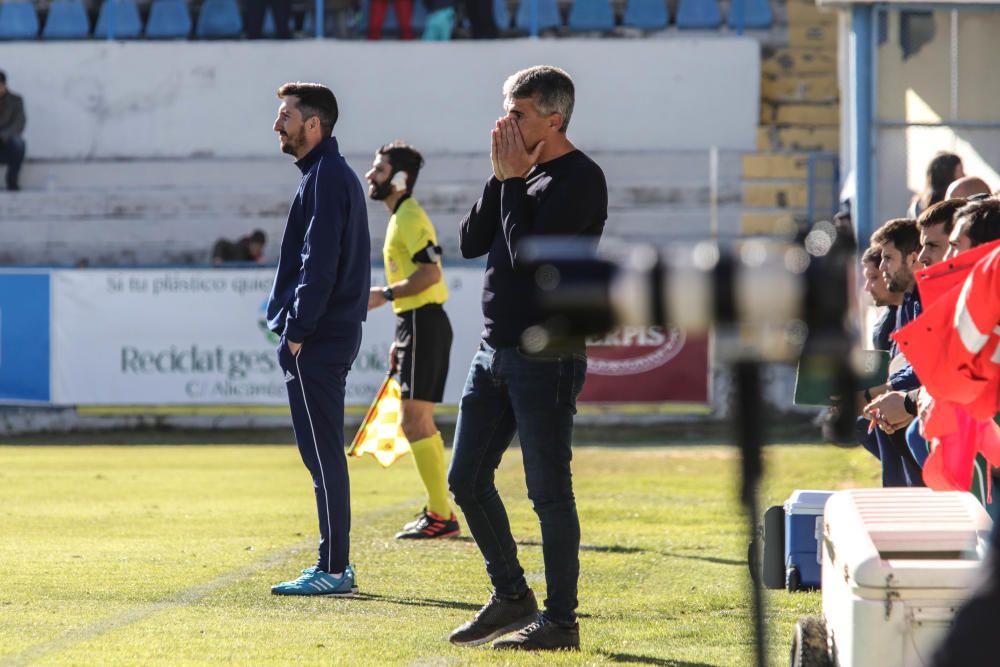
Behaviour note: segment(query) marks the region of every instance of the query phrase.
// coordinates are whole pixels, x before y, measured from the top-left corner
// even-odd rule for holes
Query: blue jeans
[[[18,177],[24,157],[25,157],[26,147],[24,140],[21,137],[17,136],[6,140],[0,139],[0,164],[7,164],[6,177],[6,186],[8,190],[14,190],[18,188]]]
[[[461,399],[448,482],[452,493],[485,560],[487,572],[498,595],[516,597],[528,590],[505,508],[495,485],[495,472],[516,431],[520,441],[528,495],[540,520],[547,593],[545,616],[554,622],[569,624],[576,620],[580,530],[571,478],[573,416],[586,373],[586,357],[581,354],[571,354],[552,359],[530,358],[515,348],[494,349],[483,341],[473,360]]]

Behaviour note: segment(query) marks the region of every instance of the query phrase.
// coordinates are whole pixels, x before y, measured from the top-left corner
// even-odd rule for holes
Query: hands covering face
[[[497,119],[496,126],[491,133],[491,160],[495,177],[502,181],[508,178],[524,178],[531,169],[537,163],[545,142],[541,140],[529,154],[527,149],[517,121],[508,116]]]

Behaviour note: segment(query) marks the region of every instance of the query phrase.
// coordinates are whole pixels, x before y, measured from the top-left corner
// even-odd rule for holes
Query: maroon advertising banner
[[[668,402],[705,404],[709,402],[709,342],[707,336],[687,336],[679,329],[672,327],[624,327],[604,336],[588,340],[588,374],[579,401],[589,403],[659,403]]]

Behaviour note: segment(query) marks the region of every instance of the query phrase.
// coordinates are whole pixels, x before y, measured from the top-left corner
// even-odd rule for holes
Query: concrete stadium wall
[[[878,190],[876,223],[904,214],[913,194],[923,189],[927,165],[938,151],[951,151],[962,157],[966,173],[981,177],[994,189],[1000,187],[1000,127],[976,128],[957,125],[947,126],[951,121],[994,124],[1000,119],[1000,77],[996,76],[996,35],[1000,29],[1000,12],[964,10],[958,13],[958,77],[956,109],[952,108],[952,81],[950,63],[952,45],[950,11],[934,11],[931,17],[928,40],[905,57],[900,43],[901,29],[900,12],[888,12],[886,40],[878,49],[877,106],[879,120],[931,123],[943,123],[947,127],[881,128],[877,133],[876,149]]]
[[[634,40],[510,40],[491,42],[420,43],[311,41],[284,42],[137,42],[11,43],[2,47],[9,88],[25,97],[29,159],[189,158],[194,157],[238,158],[273,156],[278,147],[271,129],[278,103],[273,91],[287,80],[319,81],[331,86],[338,96],[342,113],[336,131],[345,152],[364,154],[388,140],[404,138],[428,153],[486,153],[493,121],[502,113],[500,88],[505,76],[520,68],[545,63],[566,67],[577,83],[577,101],[570,137],[590,151],[658,151],[708,148],[753,150],[758,109],[759,45],[753,38],[720,37]]]

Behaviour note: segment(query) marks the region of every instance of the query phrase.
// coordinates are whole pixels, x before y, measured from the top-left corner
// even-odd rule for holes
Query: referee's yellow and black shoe
[[[429,511],[425,508],[416,520],[405,525],[402,531],[395,535],[395,539],[434,539],[447,538],[459,536],[460,530],[456,515],[452,513],[449,519]]]

